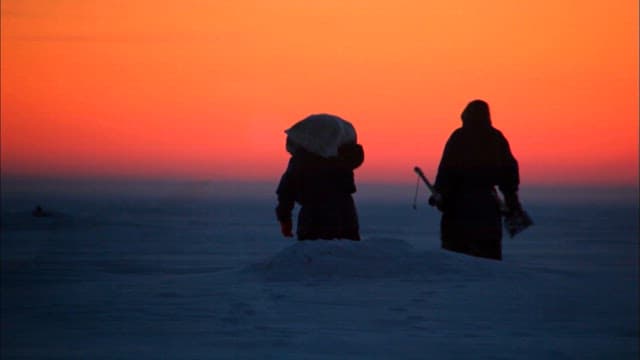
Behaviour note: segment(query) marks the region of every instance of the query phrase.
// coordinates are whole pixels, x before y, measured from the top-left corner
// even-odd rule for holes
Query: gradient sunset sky
[[[550,0],[449,0],[433,1],[317,0],[213,1],[111,0],[1,0],[1,166],[2,176],[139,178],[251,180],[277,180],[287,164],[284,130],[311,113],[333,113],[353,122],[366,152],[366,163],[357,172],[358,182],[414,182],[413,165],[420,165],[433,177],[448,135],[461,124],[459,114],[469,101],[480,97],[490,103],[494,125],[506,135],[521,166],[522,183],[540,185],[599,184],[638,185],[638,0]]]

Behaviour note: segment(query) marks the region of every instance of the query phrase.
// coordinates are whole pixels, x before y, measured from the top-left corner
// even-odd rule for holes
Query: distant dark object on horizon
[[[47,217],[51,216],[51,213],[43,210],[43,208],[39,205],[38,204],[32,212],[32,215],[35,217]]]

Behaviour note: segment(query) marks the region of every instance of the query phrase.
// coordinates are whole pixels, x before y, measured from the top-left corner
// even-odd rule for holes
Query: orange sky
[[[144,177],[211,179],[278,179],[287,162],[283,130],[310,113],[332,112],[354,123],[366,152],[366,164],[356,172],[358,181],[414,182],[412,165],[419,164],[433,177],[446,139],[460,123],[459,114],[468,101],[480,97],[491,104],[494,125],[505,133],[520,164],[523,184],[638,184],[638,2],[633,0],[607,2],[587,0],[525,1],[500,0],[384,1],[363,0],[163,1],[1,0],[1,146],[2,175]]]

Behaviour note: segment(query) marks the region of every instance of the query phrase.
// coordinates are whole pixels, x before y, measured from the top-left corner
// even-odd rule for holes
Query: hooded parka
[[[495,190],[496,185],[503,194],[507,202],[518,204],[517,195],[519,180],[518,164],[511,152],[508,142],[501,132],[492,126],[488,104],[481,100],[473,100],[464,110],[461,116],[463,125],[452,133],[446,144],[438,170],[435,185],[436,190],[442,195],[441,241],[444,249],[497,260],[502,259],[502,229],[500,209]]]
[[[300,205],[297,226],[297,240],[336,239],[343,239],[360,240],[358,217],[352,194],[356,192],[353,170],[360,166],[364,160],[364,152],[361,145],[351,143],[340,146],[337,156],[325,158],[288,143],[288,146],[292,154],[286,170],[282,176],[277,190],[278,202],[276,209],[276,215],[279,222],[291,222],[292,212],[296,202]]]

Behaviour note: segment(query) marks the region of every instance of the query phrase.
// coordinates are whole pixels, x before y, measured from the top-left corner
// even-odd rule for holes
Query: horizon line
[[[273,183],[277,184],[280,180],[280,174],[270,179],[254,177],[244,178],[232,178],[225,176],[217,178],[209,176],[198,177],[184,176],[159,176],[99,175],[81,175],[77,176],[61,175],[45,175],[11,174],[0,173],[0,183],[7,185],[7,181],[11,184],[19,182],[55,182],[86,183],[93,182],[97,184],[117,184],[126,183],[139,184],[143,183],[156,184],[228,184],[244,185]],[[623,181],[617,182],[577,182],[573,181],[561,182],[546,181],[542,182],[534,182],[520,181],[520,187],[550,188],[640,188],[640,183]],[[379,179],[356,180],[356,185],[371,186],[398,186],[415,185],[415,178],[412,176],[406,180],[391,180]]]

